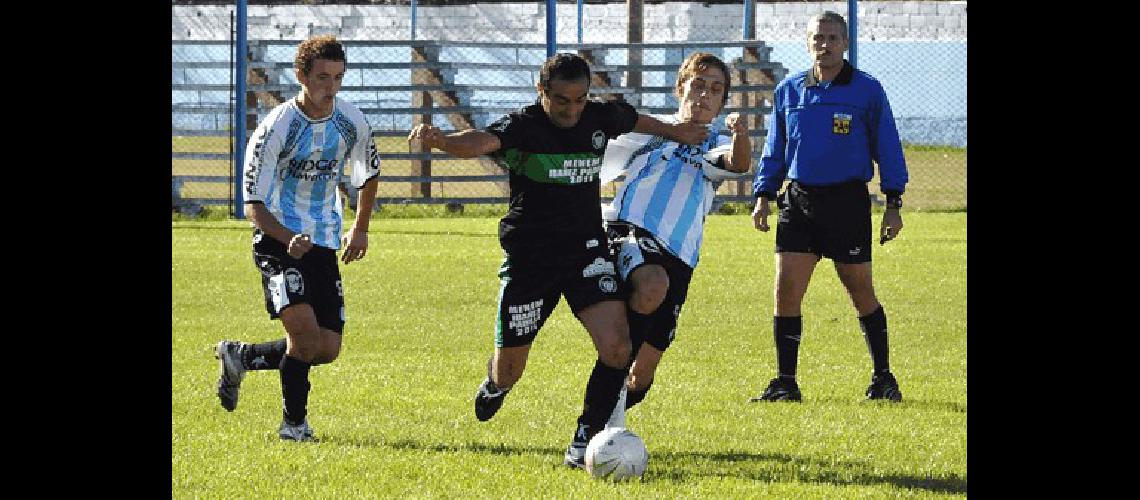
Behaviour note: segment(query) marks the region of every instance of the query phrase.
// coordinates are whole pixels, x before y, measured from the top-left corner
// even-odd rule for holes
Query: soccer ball
[[[604,478],[616,481],[642,476],[647,467],[648,453],[643,440],[633,432],[623,427],[612,427],[603,430],[594,436],[588,444],[585,453],[585,461],[586,469],[594,478]]]

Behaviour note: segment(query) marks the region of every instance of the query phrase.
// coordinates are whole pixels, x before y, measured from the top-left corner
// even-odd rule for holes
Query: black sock
[[[247,370],[278,370],[287,349],[287,340],[283,338],[275,341],[266,342],[257,344],[246,344],[242,351],[242,363]]]
[[[632,408],[635,405],[642,401],[646,396],[653,384],[653,379],[642,389],[637,391],[631,390],[627,390],[626,409]]]
[[[652,316],[639,313],[635,311],[627,305],[626,309],[631,343],[631,347],[630,364],[635,359],[647,333],[649,332],[653,322]]]
[[[587,384],[582,413],[578,419],[578,427],[572,441],[587,442],[596,434],[602,430],[612,413],[620,396],[621,388],[625,382],[629,367],[615,368],[604,365],[601,361],[597,360]]]
[[[284,404],[283,415],[286,421],[293,425],[299,425],[307,415],[307,403],[310,386],[308,375],[311,364],[289,356],[283,356],[280,365],[280,374]]]
[[[511,387],[499,387],[494,381],[492,374],[492,366],[494,358],[493,357],[488,360],[487,368],[488,390],[492,392],[502,391],[504,394],[510,391]]]
[[[777,353],[778,376],[795,380],[798,358],[798,350],[800,343],[802,331],[802,316],[784,317],[774,316],[774,336]]]
[[[881,306],[870,314],[859,318],[860,325],[873,363],[873,369],[875,374],[889,372],[889,351],[887,321],[883,307]]]

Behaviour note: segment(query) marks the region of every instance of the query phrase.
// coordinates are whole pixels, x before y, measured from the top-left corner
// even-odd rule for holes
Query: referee
[[[830,258],[857,311],[874,368],[866,398],[901,401],[902,394],[889,366],[887,317],[874,292],[872,277],[872,231],[868,185],[874,174],[873,161],[879,165],[881,189],[888,199],[879,234],[880,245],[897,237],[903,226],[900,210],[908,175],[899,137],[888,100],[879,81],[852,66],[843,57],[849,42],[846,22],[840,14],[828,10],[813,17],[808,24],[807,45],[813,61],[812,69],[788,77],[777,86],[764,152],[753,185],[753,193],[758,199],[752,215],[755,228],[761,231],[769,231],[770,200],[775,199],[780,210],[777,222],[774,332],[778,373],[763,393],[750,401],[800,401],[802,397],[795,377],[802,327],[801,305],[815,267],[822,257]],[[786,189],[776,196],[785,178],[790,180]]]

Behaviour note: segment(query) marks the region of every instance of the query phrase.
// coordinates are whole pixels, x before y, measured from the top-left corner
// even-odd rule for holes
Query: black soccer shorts
[[[514,258],[507,253],[499,271],[500,284],[498,314],[496,319],[495,340],[497,347],[517,347],[531,344],[563,295],[575,314],[591,305],[608,300],[625,301],[625,294],[615,269],[615,263],[603,237],[583,240],[576,249],[555,255]]]
[[[660,306],[650,315],[650,325],[648,331],[636,331],[632,327],[630,333],[631,341],[635,347],[644,341],[662,352],[668,349],[675,337],[677,323],[682,307],[686,300],[693,269],[670,252],[648,231],[635,225],[618,222],[609,224],[609,233],[611,249],[617,258],[619,275],[632,294],[632,286],[628,285],[630,274],[641,266],[649,264],[660,265],[666,271],[669,281],[669,286],[665,297]]]
[[[776,253],[789,252],[812,253],[842,263],[859,263],[870,262],[872,258],[872,239],[871,204],[866,183],[857,181],[828,186],[807,186],[792,180],[784,192],[777,197],[777,203],[780,208],[776,231]]]
[[[271,319],[277,319],[284,309],[292,305],[306,303],[313,308],[319,326],[342,334],[345,321],[343,290],[335,250],[316,245],[298,260],[288,256],[285,245],[255,229],[253,240],[253,260],[261,274],[266,309]]]

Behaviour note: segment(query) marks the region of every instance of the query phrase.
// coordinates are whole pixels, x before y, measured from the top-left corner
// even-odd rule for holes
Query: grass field
[[[966,207],[967,159],[966,149],[955,148],[915,146],[904,146],[910,177],[905,198],[907,208],[925,210],[958,210]],[[460,183],[432,183],[432,192],[435,197],[507,197],[505,183],[485,182],[464,182]],[[228,160],[172,160],[172,175],[186,175],[228,176],[231,167]],[[172,152],[229,152],[229,140],[224,137],[176,137],[172,137]],[[476,175],[499,174],[498,169],[489,170],[473,160],[445,160],[433,161],[432,175]],[[226,182],[188,182],[182,187],[181,196],[185,198],[227,198],[230,187]],[[412,185],[408,183],[381,183],[378,197],[413,197]],[[413,175],[411,162],[406,160],[385,160],[382,167],[382,175]],[[376,139],[377,148],[384,152],[408,152],[408,143],[401,137],[381,137]],[[725,182],[717,192],[723,194],[751,194],[751,180],[743,184],[743,191],[738,191],[738,182]],[[603,195],[612,197],[617,185],[613,183],[603,188]],[[878,192],[879,180],[877,176],[868,184],[873,192]]]
[[[367,259],[343,267],[348,321],[341,359],[311,371],[310,420],[321,443],[282,443],[275,434],[282,415],[278,372],[252,372],[245,378],[237,411],[225,413],[213,392],[218,370],[210,349],[220,339],[266,342],[283,336],[279,324],[268,320],[251,255],[247,221],[172,221],[172,497],[661,498],[801,498],[964,497],[967,493],[966,213],[904,213],[905,228],[899,240],[874,248],[877,291],[890,320],[891,363],[906,398],[899,404],[862,402],[871,366],[855,315],[828,260],[820,263],[804,304],[804,334],[798,371],[804,403],[756,404],[747,399],[760,392],[776,371],[771,326],[774,234],[754,231],[746,215],[710,215],[700,265],[696,270],[674,344],[666,354],[649,397],[628,413],[628,426],[644,438],[651,456],[643,481],[610,485],[561,465],[595,355],[588,336],[562,303],[537,338],[525,375],[494,419],[481,424],[473,416],[472,398],[492,350],[499,259],[495,218],[374,219]]]

